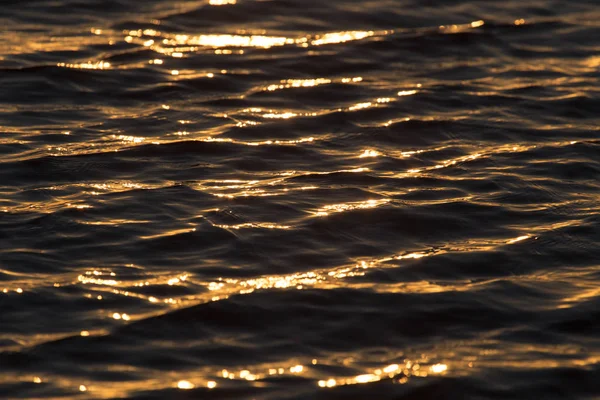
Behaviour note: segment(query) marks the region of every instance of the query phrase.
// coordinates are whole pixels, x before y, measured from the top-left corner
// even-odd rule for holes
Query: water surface
[[[257,399],[585,399],[600,398],[600,117],[600,12],[597,1],[518,1],[300,0],[146,1],[40,0],[2,3],[0,48],[0,398]]]

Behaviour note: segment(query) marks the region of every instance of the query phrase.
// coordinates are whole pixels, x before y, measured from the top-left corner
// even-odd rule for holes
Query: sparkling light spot
[[[434,373],[442,373],[446,371],[447,371],[448,368],[446,364],[443,364],[439,363],[430,367],[431,372]]]
[[[177,388],[184,390],[187,390],[192,389],[196,386],[194,384],[186,380],[180,380],[177,384]]]
[[[291,373],[301,373],[303,370],[303,366],[301,365],[298,365],[291,367],[290,370]]]

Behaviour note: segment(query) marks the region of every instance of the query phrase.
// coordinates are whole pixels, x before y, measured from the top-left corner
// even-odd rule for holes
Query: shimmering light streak
[[[311,40],[311,44],[315,46],[330,44],[343,43],[349,41],[360,40],[376,34],[372,31],[347,31],[345,32],[341,32],[329,33],[322,35],[318,35],[315,40]]]
[[[509,240],[508,239],[507,244],[513,244],[527,239],[531,238],[531,235],[524,235],[517,237]]]
[[[410,96],[415,94],[418,92],[415,90],[406,90],[404,91],[400,91],[396,94],[401,97],[406,96]]]
[[[276,113],[272,113],[267,113],[262,115],[263,118],[276,119],[287,119],[292,118],[298,116],[298,114],[292,112]]]
[[[366,149],[359,157],[361,158],[376,157],[380,156],[381,154],[381,153],[375,150],[370,149]]]
[[[393,379],[400,375],[400,383],[406,383],[410,376],[424,377],[428,376],[428,371],[419,363],[424,360],[414,362],[410,360],[406,360],[405,364],[391,364],[382,368],[376,369],[370,373],[363,374],[352,377],[341,377],[324,379],[317,382],[317,385],[322,388],[330,388],[338,386],[347,385],[366,384],[379,381],[383,379]],[[447,364],[436,364],[429,367],[430,372],[436,374],[440,374],[447,371]]]
[[[178,58],[183,57],[186,52],[195,52],[202,47],[215,48],[215,54],[244,54],[243,50],[232,51],[228,48],[262,48],[266,49],[277,46],[294,45],[302,47],[329,45],[364,39],[371,36],[388,34],[392,31],[375,32],[371,31],[351,31],[333,32],[316,35],[308,35],[296,37],[270,36],[259,34],[204,34],[200,35],[178,34],[172,34],[149,29],[139,30],[127,30],[123,31],[125,41],[129,43],[137,43],[142,46],[147,47],[158,53]],[[216,6],[231,5],[235,4],[236,0],[209,0],[211,5]],[[303,84],[311,85],[307,80],[303,83],[295,82],[282,83],[283,86],[300,84],[302,88]],[[273,90],[279,88],[274,86]]]
[[[119,282],[113,278],[116,274],[113,272],[104,272],[96,270],[86,271],[84,275],[78,275],[78,281],[84,284],[90,284],[111,286],[115,286],[119,284]],[[103,275],[108,275],[112,278],[107,279],[102,278]]]
[[[332,83],[332,79],[322,78],[316,78],[314,79],[294,79],[282,80],[279,85],[269,85],[266,90],[272,91],[280,89],[290,88],[311,87]]]
[[[254,35],[249,36],[243,35],[220,34],[191,36],[189,35],[165,35],[166,39],[162,43],[170,45],[187,45],[213,47],[250,47],[269,48],[275,46],[282,46],[286,44],[294,44],[295,40],[291,38],[270,36]]]
[[[365,209],[374,208],[390,202],[390,199],[373,199],[369,200],[356,202],[343,203],[328,205],[321,208],[316,212],[316,216],[326,216],[332,213],[344,212],[359,209]]]
[[[250,142],[240,141],[229,138],[217,138],[209,137],[207,138],[203,138],[202,141],[209,142],[219,142],[239,144],[249,146],[275,145],[291,145],[309,142],[313,142],[315,139],[314,137],[286,140],[270,140]]]
[[[95,62],[90,61],[85,63],[66,63],[62,62],[57,64],[58,67],[70,68],[75,69],[84,69],[103,70],[111,68],[111,63],[103,61],[99,61]]]
[[[282,225],[271,223],[243,223],[241,224],[229,225],[215,224],[215,226],[225,229],[233,229],[235,230],[251,228],[274,229],[281,229],[285,230],[293,228],[287,225]]]
[[[136,143],[140,143],[146,140],[146,138],[142,137],[138,137],[126,135],[112,135],[113,138],[116,139],[126,142]]]
[[[349,111],[353,111],[368,108],[370,107],[374,104],[371,102],[361,102],[363,103],[358,103],[348,108]]]
[[[439,27],[440,30],[446,33],[456,33],[465,31],[481,27],[485,25],[485,22],[482,20],[478,20],[472,22],[468,24],[452,25],[443,25]]]
[[[218,292],[219,296],[209,295],[218,300],[232,294],[238,293],[243,294],[251,293],[256,290],[267,289],[282,289],[289,288],[304,289],[314,287],[333,288],[342,285],[347,288],[348,282],[342,283],[337,281],[359,276],[365,276],[371,269],[396,268],[395,261],[412,260],[453,252],[489,251],[507,244],[508,239],[498,239],[491,241],[471,241],[467,243],[461,243],[449,244],[443,248],[425,251],[412,252],[366,261],[360,261],[354,265],[285,275],[273,275],[247,279],[222,278],[206,284],[210,292]],[[393,285],[380,285],[384,290],[394,292],[437,293],[447,291],[466,290],[470,287],[465,283],[450,286],[438,285],[422,281]]]

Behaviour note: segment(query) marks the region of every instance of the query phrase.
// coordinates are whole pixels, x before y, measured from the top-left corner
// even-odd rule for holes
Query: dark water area
[[[0,399],[595,399],[600,398],[600,6],[597,1],[237,0],[221,1],[43,0],[0,1]]]

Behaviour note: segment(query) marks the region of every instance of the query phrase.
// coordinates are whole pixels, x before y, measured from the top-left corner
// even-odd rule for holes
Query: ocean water
[[[600,394],[600,5],[595,1],[287,0],[136,1],[43,0],[0,2],[0,398],[5,399],[599,399]]]

